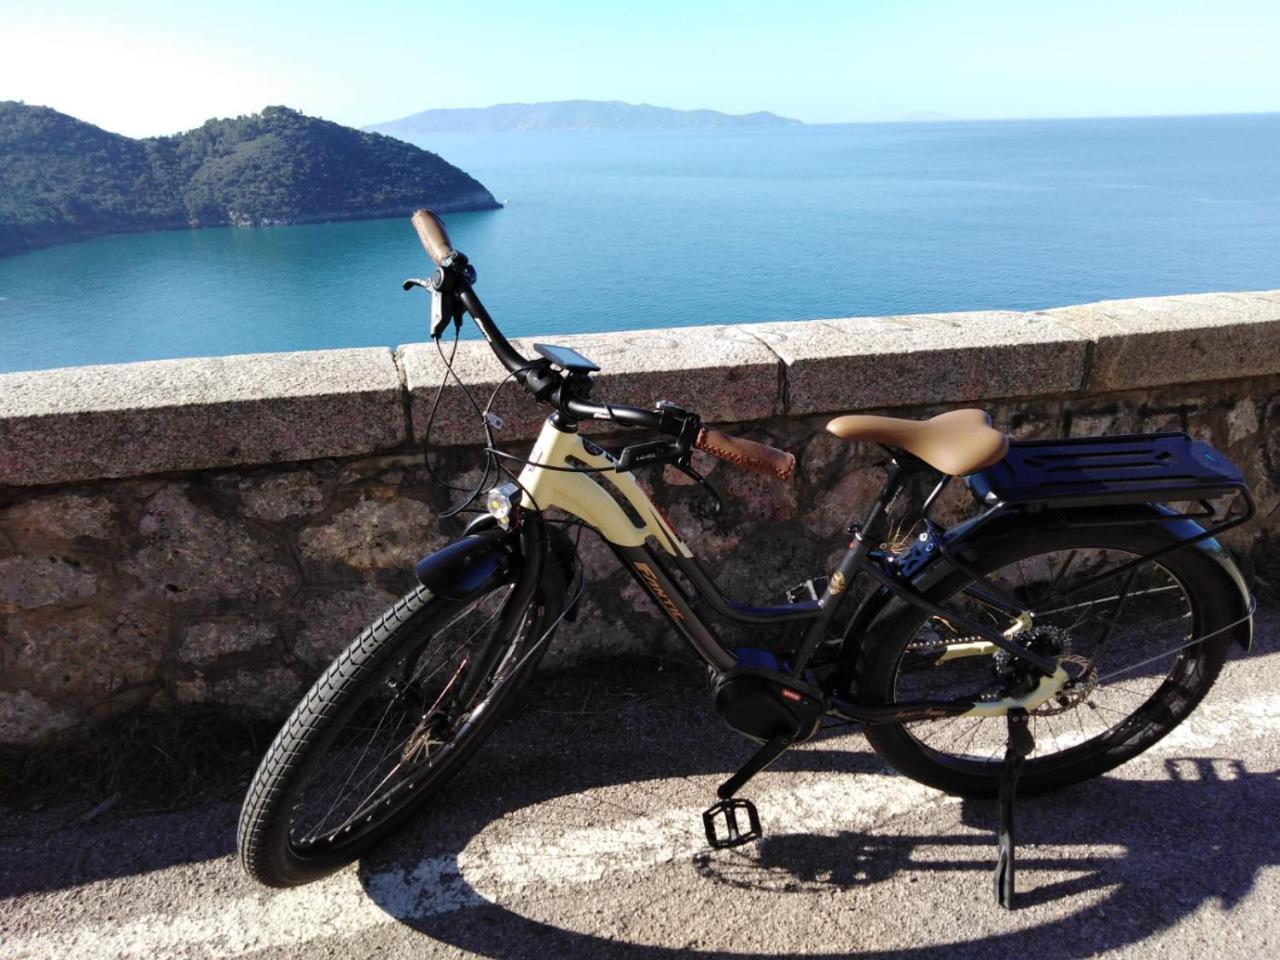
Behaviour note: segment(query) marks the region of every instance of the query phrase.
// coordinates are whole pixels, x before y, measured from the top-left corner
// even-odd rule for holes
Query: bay
[[[453,239],[478,268],[478,292],[509,337],[708,324],[981,309],[1032,309],[1110,298],[1280,286],[1280,114],[1200,117],[844,125],[667,132],[436,135],[423,144],[479,178],[506,206],[503,210],[447,217]],[[430,272],[406,215],[400,219],[253,229],[217,229],[113,236],[0,260],[0,371],[159,358],[402,343],[426,339],[427,296],[400,291],[400,280]]]

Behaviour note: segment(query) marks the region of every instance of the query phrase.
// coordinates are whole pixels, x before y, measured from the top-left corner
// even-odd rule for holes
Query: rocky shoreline
[[[194,224],[185,222],[91,231],[33,242],[16,249],[6,249],[0,245],[0,258],[12,257],[56,246],[63,246],[111,236],[174,231],[225,228],[261,228],[344,222],[402,217],[408,218],[413,211],[409,208],[384,208],[365,211],[329,211],[290,218],[264,218],[259,220],[233,217],[223,222]],[[491,199],[486,201],[465,200],[434,204],[431,208],[440,213],[479,212],[502,209],[503,204]]]

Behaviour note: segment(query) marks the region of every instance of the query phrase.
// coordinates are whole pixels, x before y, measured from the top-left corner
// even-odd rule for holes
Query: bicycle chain
[[[1064,668],[1069,664],[1080,669],[1079,673],[1072,677],[1062,691],[1050,700],[1029,712],[1034,715],[1055,715],[1067,712],[1087,700],[1098,686],[1098,671],[1091,661],[1084,657],[1070,653],[1069,638],[1063,635],[1064,652],[1055,658],[1055,662]],[[919,653],[942,651],[950,647],[966,643],[981,642],[985,638],[978,636],[959,636],[950,638],[914,641],[907,645],[907,651]],[[980,696],[982,700],[1001,700],[1000,694],[989,692]]]
[[[928,652],[932,650],[940,650],[963,643],[980,642],[985,638],[978,636],[966,636],[944,639],[914,641],[908,644],[906,649],[911,652]]]

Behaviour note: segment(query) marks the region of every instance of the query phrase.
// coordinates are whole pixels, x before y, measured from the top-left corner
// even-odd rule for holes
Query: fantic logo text
[[[638,561],[635,565],[636,569],[672,619],[678,621],[683,621],[684,617],[673,601],[659,583],[654,571],[646,564]]]

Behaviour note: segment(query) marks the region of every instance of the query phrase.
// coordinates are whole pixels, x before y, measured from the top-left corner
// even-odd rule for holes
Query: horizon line
[[[905,116],[894,118],[835,120],[804,120],[767,110],[751,111],[745,114],[733,114],[711,107],[678,108],[660,107],[678,112],[710,111],[732,116],[747,116],[758,113],[770,114],[802,126],[834,126],[986,123],[1087,120],[1125,120],[1265,116],[1280,115],[1280,107],[1266,110],[1230,110],[1203,112],[1029,115],[1011,116],[955,116],[919,117]],[[178,135],[196,130],[205,123],[216,120],[229,120],[248,115],[260,114],[268,108],[283,106],[305,115],[368,133],[370,128],[395,123],[432,110],[482,110],[500,106],[530,106],[540,104],[578,102],[601,103],[621,103],[628,106],[660,106],[646,102],[636,103],[616,99],[590,100],[583,98],[542,101],[503,101],[483,107],[431,107],[388,120],[359,123],[348,123],[333,119],[321,113],[311,113],[304,107],[293,107],[283,104],[266,104],[249,114],[241,113],[207,117],[195,125],[164,134],[135,135],[122,133],[95,122],[69,113],[47,103],[39,104],[19,98],[0,101],[50,109],[117,135],[135,139]],[[531,132],[527,131],[493,131],[498,132]],[[932,111],[918,111],[926,115]]]
[[[937,117],[915,117],[908,115],[893,118],[828,120],[804,120],[792,115],[765,109],[736,113],[712,107],[665,107],[645,101],[633,102],[614,98],[598,99],[577,97],[555,100],[521,101],[501,101],[483,106],[445,106],[429,107],[391,119],[360,124],[359,129],[366,130],[371,127],[394,123],[433,111],[484,110],[505,106],[535,106],[545,104],[580,103],[618,103],[628,106],[654,107],[681,112],[709,111],[736,117],[748,116],[761,113],[768,114],[806,126],[830,126],[917,123],[1015,122],[1045,120],[1088,120],[1186,118],[1225,116],[1266,116],[1280,114],[1280,105],[1272,109],[1258,110],[1230,110],[1179,112],[1094,114],[1084,113],[1002,116],[951,116],[940,110]],[[919,114],[930,114],[936,111],[920,110]]]

